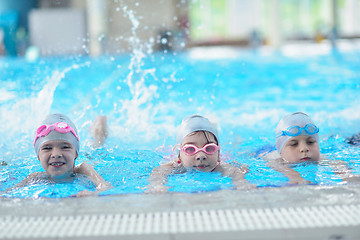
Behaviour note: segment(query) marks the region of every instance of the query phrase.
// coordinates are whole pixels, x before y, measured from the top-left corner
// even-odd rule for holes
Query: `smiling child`
[[[75,166],[75,161],[79,153],[79,137],[75,125],[67,116],[57,113],[59,114],[52,114],[47,116],[40,127],[37,129],[33,145],[38,159],[45,172],[36,172],[31,174],[14,187],[22,187],[34,183],[53,183],[66,182],[71,180],[78,174],[83,174],[93,182],[96,187],[96,191],[92,192],[85,190],[78,193],[77,196],[97,195],[98,193],[111,188],[111,184],[105,181],[94,169],[91,165],[85,163]]]

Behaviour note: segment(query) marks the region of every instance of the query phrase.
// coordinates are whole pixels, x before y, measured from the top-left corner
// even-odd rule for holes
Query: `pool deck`
[[[77,198],[49,199],[0,199],[0,238],[35,239],[41,237],[52,239],[85,239],[89,238],[114,239],[203,239],[263,239],[265,235],[267,239],[360,239],[360,184],[349,184],[338,186],[299,186],[280,188],[262,188],[250,190],[229,190],[192,194],[171,193],[165,194],[140,194]],[[31,223],[43,226],[54,224],[58,226],[62,220],[67,227],[66,222],[76,225],[85,220],[89,222],[82,229],[92,224],[101,226],[97,231],[88,230],[83,234],[74,228],[76,233],[62,232],[55,233],[33,232]],[[29,226],[23,225],[16,227],[17,222],[29,222]],[[111,227],[112,232],[108,234],[102,229]],[[171,223],[177,226],[164,227]],[[18,229],[10,232],[10,228]],[[27,229],[28,233],[21,233]],[[230,221],[227,217],[235,219]],[[213,226],[213,221],[218,222]],[[208,216],[210,220],[206,223]]]

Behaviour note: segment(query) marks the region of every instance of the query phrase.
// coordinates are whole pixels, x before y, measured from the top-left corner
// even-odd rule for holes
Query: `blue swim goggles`
[[[319,128],[313,124],[307,124],[306,126],[302,128],[298,126],[291,126],[286,129],[276,136],[276,138],[287,135],[288,136],[294,137],[300,135],[303,129],[307,134],[311,135],[315,134],[319,132]]]

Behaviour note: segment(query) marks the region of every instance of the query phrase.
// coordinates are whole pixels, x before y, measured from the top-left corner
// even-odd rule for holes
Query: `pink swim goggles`
[[[50,125],[43,125],[38,128],[36,132],[34,143],[34,146],[38,138],[46,136],[50,133],[51,130],[54,130],[60,133],[66,133],[71,132],[76,138],[79,142],[79,138],[74,129],[67,124],[66,122],[60,122]]]
[[[218,151],[220,148],[219,146],[214,143],[211,143],[207,144],[201,148],[199,148],[196,146],[192,144],[187,144],[183,146],[180,150],[182,151],[187,155],[192,156],[201,151],[205,152],[207,154],[211,155]]]

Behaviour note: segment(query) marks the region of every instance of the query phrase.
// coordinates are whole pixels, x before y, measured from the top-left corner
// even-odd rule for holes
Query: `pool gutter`
[[[55,199],[12,199],[4,198],[0,199],[0,239],[86,239],[90,238],[113,239],[197,239],[201,238],[212,239],[350,239],[360,239],[360,188],[358,184],[339,186],[302,186],[282,188],[266,188],[243,191],[226,190],[214,192],[191,194],[170,193],[166,194],[144,194],[92,197],[77,199],[73,198]]]

